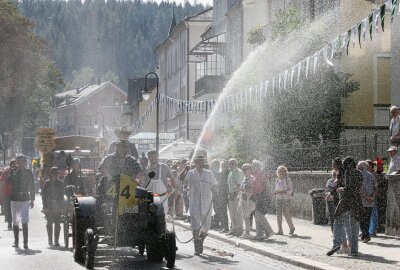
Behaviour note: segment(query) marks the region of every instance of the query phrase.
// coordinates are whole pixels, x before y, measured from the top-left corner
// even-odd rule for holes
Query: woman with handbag
[[[270,200],[268,195],[269,191],[266,186],[266,182],[267,178],[265,173],[262,170],[262,166],[261,162],[257,160],[253,160],[252,165],[252,171],[254,178],[252,189],[252,194],[253,192],[252,198],[255,202],[256,206],[255,209],[256,233],[256,240],[261,240],[266,239],[273,235],[274,232],[265,216],[266,215]]]

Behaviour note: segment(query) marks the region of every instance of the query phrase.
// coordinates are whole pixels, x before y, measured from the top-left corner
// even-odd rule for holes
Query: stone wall
[[[293,216],[299,218],[308,220],[312,220],[312,201],[311,197],[308,193],[311,189],[318,188],[324,188],[327,180],[331,177],[331,173],[317,172],[294,172],[288,174],[293,183],[294,189],[292,204],[292,212]],[[271,191],[273,192],[275,187],[275,183],[276,177],[274,177],[274,172],[271,172],[270,175],[268,185]],[[271,212],[275,212],[275,202],[273,197],[273,201],[271,203]]]
[[[386,219],[385,234],[389,235],[400,236],[400,199],[399,195],[400,193],[400,175],[389,175],[391,176],[386,176],[388,180],[387,204],[386,213]]]

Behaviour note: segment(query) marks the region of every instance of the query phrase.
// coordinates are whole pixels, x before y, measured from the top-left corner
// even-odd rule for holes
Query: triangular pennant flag
[[[364,19],[363,21],[362,19],[361,26],[361,34],[363,38],[364,43],[365,42],[367,29],[368,27],[368,19]]]
[[[268,93],[269,80],[266,80],[265,82],[265,86],[264,97],[266,97]]]
[[[307,57],[306,60],[306,75],[305,73],[307,79],[308,76],[309,67],[310,61],[310,57]]]
[[[273,77],[272,80],[272,96],[275,96],[275,77]]]
[[[361,39],[362,27],[362,23],[359,23],[357,27],[358,34],[358,38],[360,49],[361,47]]]
[[[278,89],[280,93],[281,90],[281,74],[282,74],[281,72],[278,76]]]
[[[370,38],[372,41],[372,35],[373,19],[373,14],[370,14],[368,17],[368,24],[369,28]]]
[[[355,26],[351,29],[351,33],[353,48],[355,48],[355,44],[357,32],[357,26]]]
[[[293,86],[293,80],[295,72],[295,67],[293,67],[291,71],[290,79],[291,89]]]
[[[380,11],[381,23],[382,30],[384,33],[384,24],[386,9],[386,4],[384,4],[380,7]]]
[[[302,62],[299,62],[297,68],[297,80],[299,83],[301,71],[302,66]]]
[[[397,6],[398,2],[398,0],[392,0],[392,5],[391,18],[392,22],[393,22],[395,10]]]
[[[288,76],[288,72],[290,71],[286,70],[284,72],[284,83],[283,87],[284,85],[284,90],[286,90],[286,85]]]
[[[337,49],[340,45],[340,39],[341,38],[337,37],[331,42],[331,53],[330,60],[332,60],[333,59]]]
[[[341,35],[341,48],[344,49],[347,44],[349,36],[349,31],[345,32],[345,33]]]
[[[378,32],[380,19],[380,10],[374,10],[373,15],[374,13],[375,27],[376,32]]]
[[[351,30],[352,29],[348,30],[348,36],[347,34],[348,37],[346,49],[347,55],[349,54],[349,48],[350,40]]]
[[[323,49],[323,56],[325,60],[328,65],[334,66],[332,62],[328,59],[328,46],[325,46]]]
[[[313,58],[313,71],[314,75],[316,73],[316,69],[318,65],[319,55],[320,51],[318,51],[314,53]]]

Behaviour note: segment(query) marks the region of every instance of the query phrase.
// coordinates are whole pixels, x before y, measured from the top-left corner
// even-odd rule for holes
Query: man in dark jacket
[[[53,245],[53,222],[54,224],[54,245],[59,247],[59,237],[61,228],[60,224],[62,221],[62,211],[64,207],[64,203],[63,199],[64,195],[64,186],[63,182],[58,179],[59,175],[59,171],[57,167],[52,167],[50,170],[50,179],[45,182],[44,187],[42,193],[43,207],[43,211],[45,214],[47,222],[46,228],[47,228],[48,239],[48,243],[50,246]]]
[[[35,192],[34,181],[33,176],[31,171],[26,168],[27,160],[25,156],[21,155],[16,158],[17,163],[17,167],[15,172],[13,172],[10,176],[12,188],[11,199],[11,207],[12,217],[14,236],[14,243],[13,247],[19,247],[19,222],[21,218],[22,228],[23,226],[24,249],[28,249],[28,233],[29,211],[29,207],[34,208]]]

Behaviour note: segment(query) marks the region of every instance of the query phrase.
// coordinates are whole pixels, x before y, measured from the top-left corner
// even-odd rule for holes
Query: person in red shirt
[[[0,178],[0,182],[3,184],[3,190],[2,190],[4,198],[4,208],[5,220],[8,224],[8,229],[12,230],[12,221],[11,210],[10,197],[12,192],[12,188],[11,183],[9,179],[9,176],[11,172],[16,170],[16,160],[14,159],[10,161],[10,165],[3,170],[3,173]]]

